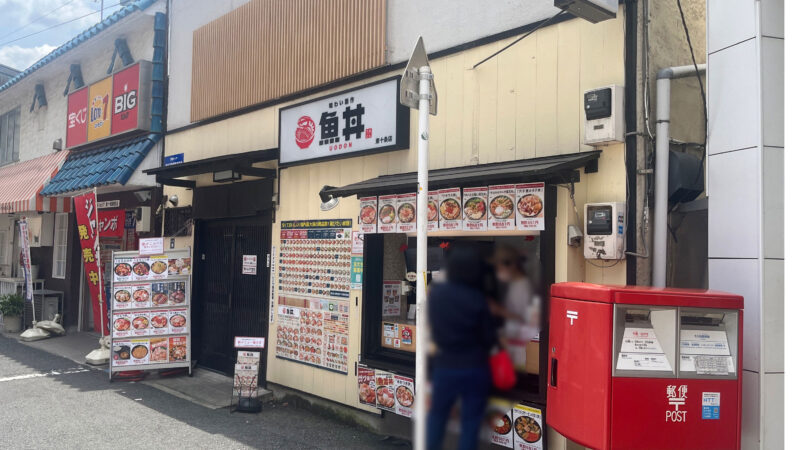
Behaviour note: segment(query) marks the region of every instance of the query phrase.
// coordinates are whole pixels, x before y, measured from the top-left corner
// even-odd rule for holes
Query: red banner
[[[139,89],[140,67],[139,63],[120,71],[113,75],[113,86],[112,90],[113,108],[113,112],[111,124],[111,134],[115,134],[134,129],[138,126],[138,99]]]
[[[125,209],[115,209],[113,210],[100,210],[98,226],[99,234],[101,238],[119,238],[123,237],[125,229]]]
[[[104,299],[104,288],[102,276],[99,247],[99,238],[100,232],[98,214],[96,203],[96,196],[93,191],[79,196],[74,197],[75,209],[78,227],[78,232],[81,248],[81,258],[85,267],[85,271],[89,288],[93,314],[95,331],[99,332],[103,335],[108,335],[107,318],[107,308]]]

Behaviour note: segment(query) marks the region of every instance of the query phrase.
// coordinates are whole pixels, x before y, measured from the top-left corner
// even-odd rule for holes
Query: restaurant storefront
[[[268,216],[266,246],[251,250],[258,255],[258,274],[269,273],[261,299],[268,303],[261,331],[266,338],[265,381],[279,392],[308,396],[312,401],[347,406],[342,412],[391,433],[408,436],[414,380],[415,336],[413,263],[416,234],[412,221],[416,178],[416,113],[398,105],[399,67],[390,67],[302,96],[180,128],[166,134],[166,158],[187,161],[147,172],[158,176],[167,197],[175,196],[180,206],[196,208],[215,189],[244,185],[264,176],[247,168],[269,168],[274,174],[266,185],[253,185],[246,195],[269,203],[248,213],[207,216],[195,211],[193,237],[175,238],[175,246],[196,245],[195,268],[200,261],[210,267],[220,260],[232,287],[222,291],[220,300],[211,300],[212,286],[196,286],[194,292],[209,291],[192,299],[196,311],[217,306],[224,323],[236,315],[246,275],[242,275],[242,253],[230,238],[239,226],[249,226],[262,210]],[[618,284],[626,283],[626,260],[586,263],[582,249],[568,245],[567,226],[582,226],[577,215],[587,201],[626,201],[625,144],[615,141],[596,148],[583,144],[582,98],[584,90],[624,83],[623,16],[594,28],[574,19],[541,30],[513,50],[472,71],[467,69],[514,37],[434,56],[431,62],[439,98],[438,115],[430,118],[430,189],[434,192],[429,241],[429,269],[434,282],[447,248],[460,243],[475,245],[488,257],[498,245],[520,249],[526,258],[525,270],[534,288],[540,317],[547,317],[549,284],[560,281],[585,281]],[[500,407],[522,405],[546,414],[546,353],[547,321],[543,319],[534,333],[517,345],[518,386],[498,399]],[[372,380],[378,389],[391,379],[399,401],[363,391],[362,380]],[[221,364],[208,361],[203,365],[230,373],[233,360],[219,349]],[[201,330],[195,321],[196,343],[213,336],[231,337],[238,334],[227,327],[223,335]],[[234,162],[255,152],[270,152],[270,160]],[[216,242],[223,242],[227,252],[213,253]],[[240,169],[238,179],[221,176]],[[232,345],[224,344],[229,356],[236,352]]]

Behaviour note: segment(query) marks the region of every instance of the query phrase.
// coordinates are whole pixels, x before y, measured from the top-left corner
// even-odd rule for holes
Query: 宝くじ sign
[[[409,109],[399,104],[399,77],[389,79],[280,109],[280,164],[298,164],[320,159],[341,157],[359,153],[408,148],[408,137]]]

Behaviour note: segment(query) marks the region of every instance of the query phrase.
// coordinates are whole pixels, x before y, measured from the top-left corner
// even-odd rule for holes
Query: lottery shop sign
[[[313,161],[354,156],[360,154],[408,148],[409,132],[409,109],[399,103],[399,76],[290,106],[280,109],[280,165],[306,164]]]
[[[74,91],[68,97],[66,125],[66,147],[70,148],[83,144],[134,130],[148,130],[150,126],[150,117],[149,112],[152,65],[146,61],[140,61],[122,69],[109,76],[90,85]]]
[[[107,308],[104,298],[104,294],[99,247],[100,225],[98,214],[96,196],[93,191],[79,196],[74,197],[75,210],[78,233],[81,249],[80,256],[83,263],[89,288],[94,321],[94,330],[103,334],[108,335],[107,321]]]

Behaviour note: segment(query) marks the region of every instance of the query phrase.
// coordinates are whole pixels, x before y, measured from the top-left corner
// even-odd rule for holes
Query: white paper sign
[[[681,355],[680,360],[680,370],[683,372],[692,372],[700,374],[717,375],[727,375],[735,372],[735,365],[731,356],[701,355]],[[696,364],[696,358],[700,358],[699,364]]]
[[[412,417],[413,415],[415,396],[414,379],[398,375],[394,375],[396,408],[395,412],[401,416]]]
[[[621,370],[661,371],[670,371],[671,369],[669,362],[664,354],[634,353],[620,353],[618,358],[616,370]]]
[[[515,229],[515,215],[516,208],[515,204],[516,192],[514,185],[498,185],[496,186],[490,186],[488,193],[489,209],[488,228],[491,230],[511,230]]]
[[[439,228],[443,230],[462,230],[462,223],[461,188],[451,188],[449,189],[443,189],[438,191],[439,197],[439,215],[440,221]]]
[[[307,162],[312,160],[333,158],[374,150],[404,147],[408,136],[400,136],[398,128],[399,121],[398,112],[404,111],[399,105],[398,87],[399,79],[393,78],[375,84],[335,94],[300,104],[280,109],[280,164]]]
[[[517,450],[543,450],[544,423],[541,410],[530,406],[518,404],[514,406],[512,419],[515,424],[512,431],[514,435],[514,448]]]
[[[715,355],[730,356],[730,351],[727,340],[727,336],[724,331],[712,330],[689,330],[683,329],[680,334],[681,342],[681,354],[708,355]]]
[[[351,256],[356,256],[363,255],[364,241],[364,233],[361,231],[352,231],[352,243]]]
[[[380,196],[378,200],[378,229],[379,233],[393,233],[397,231],[397,218],[396,203],[397,195],[387,195],[385,196]]]
[[[427,210],[427,214],[428,226],[427,224],[428,231],[437,231],[439,228],[439,214],[438,210],[439,200],[439,196],[438,191],[429,191],[428,195]]]
[[[242,255],[242,274],[249,275],[257,275],[257,255]]]
[[[405,233],[416,232],[416,224],[417,216],[416,211],[417,207],[416,194],[413,193],[398,195],[396,201],[397,208],[398,232]]]
[[[163,238],[143,238],[139,239],[139,255],[160,255],[164,253],[163,242]]]
[[[377,203],[377,197],[364,197],[360,199],[360,231],[365,234],[377,232],[377,220],[378,216]]]
[[[249,337],[235,336],[234,348],[264,348],[265,344],[265,338],[261,337]]]
[[[487,206],[488,188],[484,187],[476,188],[463,188],[463,229],[471,231],[485,231],[487,228]]]
[[[383,297],[382,316],[386,317],[401,316],[401,281],[384,281],[383,286]]]
[[[545,205],[544,200],[544,183],[531,183],[527,184],[516,184],[516,225],[518,230],[544,230]]]
[[[632,327],[625,328],[622,341],[621,352],[634,353],[663,353],[663,350],[656,336],[655,331],[651,328],[645,328]]]

